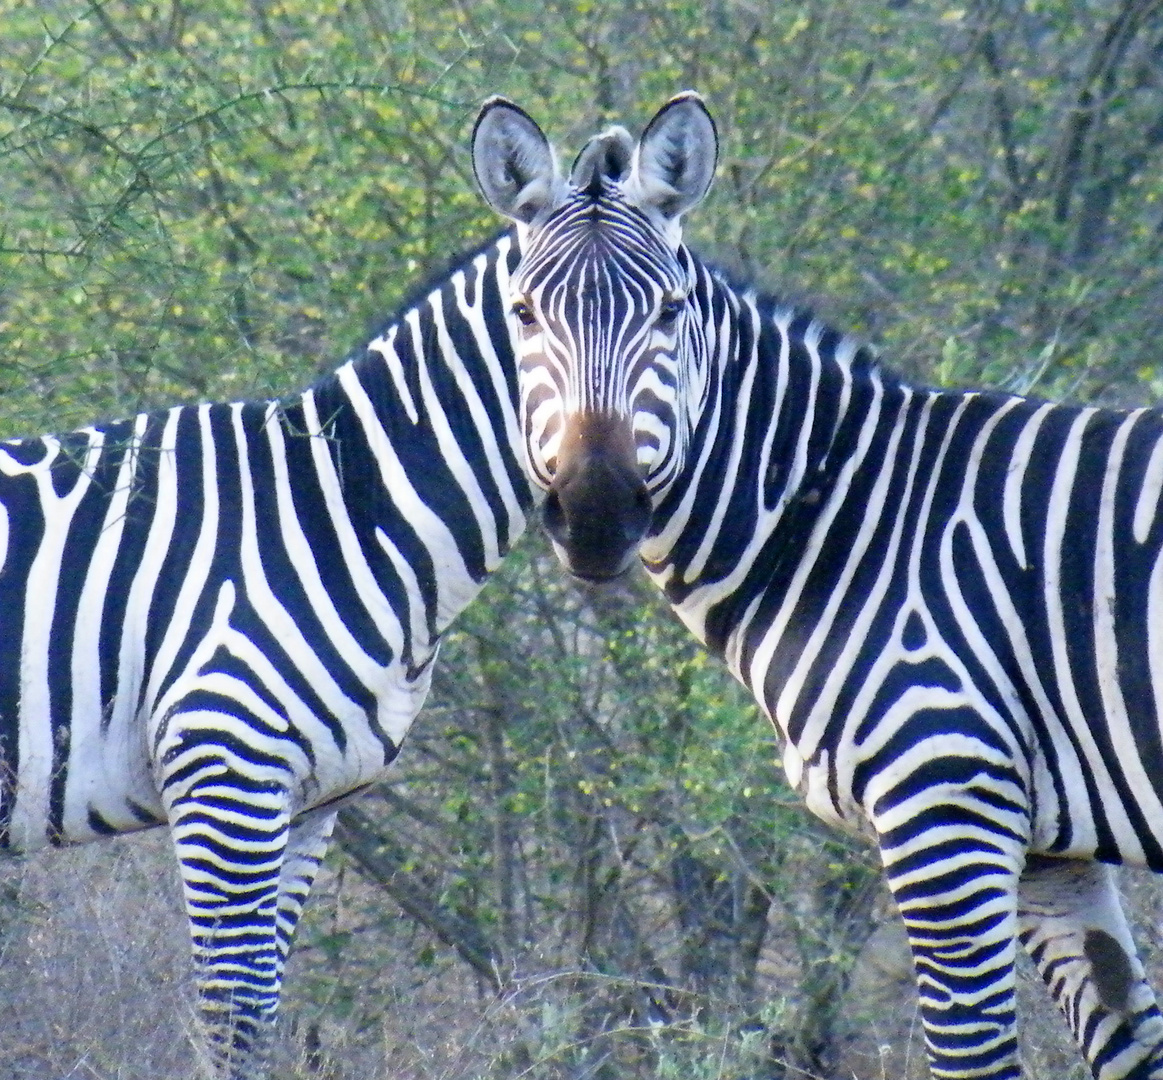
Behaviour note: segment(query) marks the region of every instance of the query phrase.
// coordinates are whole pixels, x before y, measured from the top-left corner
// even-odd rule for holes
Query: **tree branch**
[[[336,841],[355,864],[361,874],[383,888],[400,906],[406,914],[424,926],[444,944],[455,950],[468,965],[497,992],[501,991],[500,953],[478,925],[450,910],[406,868],[406,856],[402,849],[375,827],[360,810],[349,806],[339,812],[335,832]]]

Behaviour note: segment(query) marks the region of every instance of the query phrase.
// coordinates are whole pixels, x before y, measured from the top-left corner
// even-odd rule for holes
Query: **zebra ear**
[[[693,91],[686,91],[671,99],[650,121],[635,151],[632,176],[627,193],[637,205],[656,209],[668,220],[675,221],[704,198],[713,180],[718,154],[718,139],[714,122],[701,97]]]
[[[472,137],[472,159],[475,176],[486,201],[498,213],[515,221],[528,224],[541,213],[555,205],[561,185],[557,163],[553,150],[541,129],[529,115],[510,101],[496,95],[484,102],[475,124]]]

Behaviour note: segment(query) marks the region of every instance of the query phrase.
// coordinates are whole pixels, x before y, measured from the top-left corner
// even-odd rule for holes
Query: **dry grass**
[[[194,1058],[187,944],[176,875],[166,835],[156,833],[0,863],[0,1080],[191,1080]],[[340,914],[341,898],[334,878],[325,874],[304,949],[291,961],[276,1073],[287,1080],[467,1080],[478,1077],[578,1077],[562,977],[545,975],[516,982],[500,1000],[485,996],[461,966],[440,956],[409,924],[388,917],[364,930],[336,954],[317,944]],[[927,1076],[903,937],[888,923],[870,942],[852,986],[842,1069],[833,1080],[922,1080]],[[1061,1023],[1031,970],[1022,979],[1023,1056],[1032,1080],[1082,1080],[1085,1073]],[[743,1075],[730,1047],[692,1029],[680,1042],[692,1056],[657,1072],[709,1077]],[[1123,880],[1149,967],[1163,986],[1151,930],[1159,913],[1159,886],[1148,874],[1127,874]],[[364,886],[346,882],[343,903]],[[772,980],[773,1001],[782,989]]]
[[[155,832],[0,862],[0,1080],[191,1080],[196,1059],[188,942],[178,880],[166,834]],[[451,962],[417,968],[411,928],[401,925],[393,960],[382,934],[370,945],[380,963],[373,978],[359,949],[353,949],[350,973],[314,948],[292,958],[275,1061],[277,1076],[370,1080],[461,1075],[497,1050],[493,1040],[478,1037],[479,1049],[471,1049],[483,1010],[474,987]],[[305,1000],[308,989],[316,995],[330,985],[338,998],[348,988],[357,1008],[345,1009],[342,1002]],[[308,1067],[308,1030],[317,1023],[322,1051]],[[320,883],[324,904],[329,884],[326,875]]]

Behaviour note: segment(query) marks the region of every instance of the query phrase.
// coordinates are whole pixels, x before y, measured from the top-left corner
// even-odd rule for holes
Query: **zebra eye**
[[[675,325],[686,304],[685,298],[671,298],[663,301],[660,306],[656,324],[663,329],[670,329]]]
[[[537,317],[530,305],[522,301],[515,301],[512,307],[512,311],[520,323],[524,326],[530,327],[537,325]]]

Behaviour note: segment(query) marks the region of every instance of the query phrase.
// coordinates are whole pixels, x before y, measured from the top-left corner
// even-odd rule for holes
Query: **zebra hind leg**
[[[1019,883],[1019,937],[1067,1021],[1093,1075],[1100,1080],[1163,1080],[1163,1020],[1134,945],[1109,867],[1098,863],[1033,855],[1028,858]]]
[[[286,854],[280,875],[277,914],[278,981],[281,985],[285,967],[292,945],[297,924],[308,899],[318,871],[327,852],[337,817],[337,811],[333,809],[311,811],[297,817],[291,825]],[[315,1046],[309,1029],[305,1048],[309,1065],[313,1056],[321,1056],[322,1048],[315,1032]]]
[[[285,857],[280,871],[277,910],[277,941],[279,965],[278,975],[281,979],[298,921],[308,898],[318,871],[328,849],[337,814],[335,810],[316,810],[297,816],[290,828]]]

